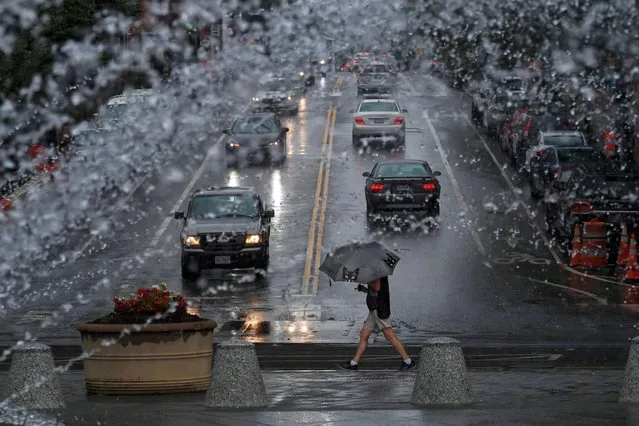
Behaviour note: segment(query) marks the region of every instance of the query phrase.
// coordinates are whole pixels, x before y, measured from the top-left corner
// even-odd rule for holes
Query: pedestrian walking
[[[357,370],[359,362],[367,348],[369,339],[372,334],[382,332],[384,336],[392,345],[402,358],[402,362],[399,371],[406,371],[416,366],[416,363],[411,359],[406,351],[404,346],[393,330],[390,320],[390,299],[389,282],[388,277],[383,277],[370,282],[367,286],[359,284],[356,290],[366,293],[366,303],[369,310],[369,313],[360,331],[360,338],[357,350],[352,360],[338,364],[338,367],[349,370]]]
[[[393,274],[395,268],[400,259],[398,255],[388,249],[378,242],[353,242],[340,247],[328,254],[319,269],[326,274],[331,281],[338,281],[350,283],[358,283],[356,290],[366,293],[366,302],[369,312],[361,330],[359,345],[355,355],[351,361],[340,363],[339,367],[350,370],[358,370],[358,364],[368,345],[368,340],[373,332],[382,332],[385,337],[393,346],[402,358],[401,371],[409,370],[416,365],[408,355],[402,343],[393,330],[391,322],[389,276]]]

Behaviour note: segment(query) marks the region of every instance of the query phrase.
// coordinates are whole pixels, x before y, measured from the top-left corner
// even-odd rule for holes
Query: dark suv
[[[260,196],[252,188],[238,187],[212,187],[206,190],[197,190],[192,194],[186,213],[181,211],[174,212],[174,217],[184,222],[181,237],[182,254],[181,258],[182,274],[183,278],[197,278],[203,269],[244,269],[255,268],[257,273],[263,273],[268,268],[269,258],[269,243],[271,220],[274,216],[274,210],[265,208]]]

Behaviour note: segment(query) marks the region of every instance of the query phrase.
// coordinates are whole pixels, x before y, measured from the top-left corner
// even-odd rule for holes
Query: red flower
[[[159,286],[155,286],[151,288],[139,288],[136,293],[130,296],[120,297],[114,297],[114,311],[118,314],[146,314],[151,315],[159,313],[163,314],[169,310],[174,303],[176,312],[185,312],[187,304],[182,295],[178,293],[168,290],[164,283]]]

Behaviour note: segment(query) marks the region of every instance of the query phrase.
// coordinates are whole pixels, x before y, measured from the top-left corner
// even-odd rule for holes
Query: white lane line
[[[147,182],[149,175],[145,175],[147,176],[142,177],[139,182],[134,185],[126,196],[120,200],[112,214],[107,217],[107,222],[111,222],[111,220],[115,215],[119,213],[123,206],[126,205],[133,196],[139,189],[143,184]],[[91,245],[100,237],[99,233],[91,235],[91,236],[80,248],[80,249],[73,253],[70,259],[70,263],[77,261],[81,256],[85,254]]]
[[[172,208],[170,213],[179,209],[182,204],[202,175],[206,169],[215,153],[218,145],[223,139],[226,136],[222,134],[208,152],[199,168],[197,170]],[[164,220],[156,232],[151,242],[150,247],[155,247],[173,219],[173,216],[167,216]]]
[[[107,221],[110,222],[113,217],[122,209],[145,182],[148,180],[152,173],[149,173],[141,178],[141,180],[132,187],[130,192],[117,204],[115,209],[112,214],[107,217]],[[75,252],[70,257],[69,263],[72,263],[85,254],[88,249],[96,240],[100,235],[99,233],[93,235]],[[242,110],[242,113],[246,112],[252,103],[247,103]],[[223,136],[222,134],[215,143],[214,147],[222,140]]]
[[[477,136],[485,149],[488,153],[496,166],[505,180],[508,186],[529,219],[532,225],[537,231],[538,235],[539,235],[557,264],[562,265],[563,263],[557,253],[552,247],[551,242],[537,224],[536,219],[532,212],[524,201],[516,187],[498,160],[482,135],[480,134],[471,121],[465,114],[461,114],[473,131]]]
[[[532,282],[546,285],[578,293],[591,298],[603,305],[608,305],[608,300],[600,297],[592,293],[579,289],[560,284],[528,277],[524,277],[528,280]]]
[[[532,227],[536,229],[537,232],[555,261],[561,268],[572,273],[586,278],[595,279],[599,281],[619,285],[628,286],[628,284],[619,281],[615,281],[607,278],[586,273],[578,270],[563,262],[552,246],[552,244],[545,234],[544,230],[540,228],[533,214],[515,186],[510,178],[506,173],[504,169],[488,145],[484,137],[481,135],[467,115],[460,111],[460,115],[464,117],[470,127],[477,136],[499,170],[502,176],[506,180],[507,184],[528,217]]]
[[[456,196],[465,215],[466,220],[468,220],[470,232],[478,247],[478,248],[482,255],[486,256],[487,253],[473,224],[471,223],[470,210],[461,191],[460,186],[454,175],[453,170],[448,161],[440,139],[428,115],[427,111],[424,111],[423,115],[440,154],[445,170],[451,181]]]

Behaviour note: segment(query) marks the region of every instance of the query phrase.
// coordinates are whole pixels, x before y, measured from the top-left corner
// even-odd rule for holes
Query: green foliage
[[[13,51],[9,56],[0,51],[0,92],[10,96],[18,94],[21,88],[28,87],[35,75],[46,75],[50,73],[53,62],[54,46],[61,45],[70,40],[79,40],[89,33],[96,21],[96,14],[104,10],[113,10],[132,17],[138,16],[140,11],[138,2],[131,2],[127,0],[64,0],[60,6],[47,7],[40,10],[42,21],[46,23],[39,38],[35,38],[28,29],[19,32]]]

